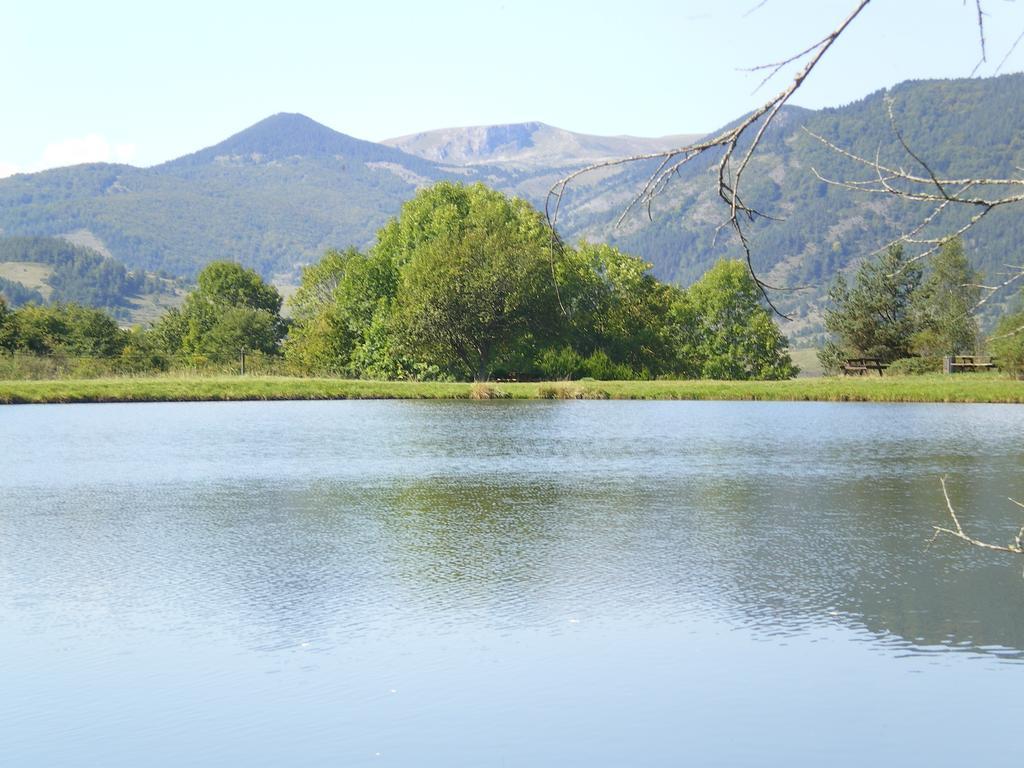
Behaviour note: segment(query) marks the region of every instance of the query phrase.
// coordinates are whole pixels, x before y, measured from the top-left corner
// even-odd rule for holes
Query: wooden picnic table
[[[969,372],[991,370],[995,368],[995,364],[989,356],[977,355],[955,355],[953,356],[945,356],[943,362],[943,373],[950,373]]]
[[[869,370],[878,372],[879,376],[883,376],[883,370],[888,367],[888,364],[883,363],[881,359],[860,357],[862,358],[847,358],[844,362],[842,368],[843,375],[866,375]]]

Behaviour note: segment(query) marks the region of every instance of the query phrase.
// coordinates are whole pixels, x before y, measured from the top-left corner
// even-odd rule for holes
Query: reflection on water
[[[1024,410],[1016,407],[592,402],[584,403],[257,403],[3,408],[0,423],[5,452],[0,503],[0,764],[177,764],[610,765],[716,764],[861,765],[887,754],[947,765],[967,747],[933,729],[954,702],[985,701],[957,720],[980,743],[1009,743],[1019,719],[1024,650],[1024,586],[1018,561],[945,541],[924,546],[945,509],[937,478],[944,473],[967,526],[981,538],[1008,540],[1018,521],[1006,496],[1024,497]],[[999,765],[1003,753],[995,745],[982,762]]]

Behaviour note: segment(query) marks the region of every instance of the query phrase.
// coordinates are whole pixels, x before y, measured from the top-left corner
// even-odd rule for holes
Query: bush
[[[1020,378],[1024,378],[1024,310],[1015,313],[1002,318],[989,341],[989,348],[1000,370]]]
[[[598,350],[582,361],[582,369],[589,378],[608,381],[615,380],[632,380],[638,378],[635,372],[627,365],[613,362],[609,356],[602,350]]]
[[[891,363],[886,371],[890,375],[920,375],[941,373],[943,369],[943,361],[941,356],[922,356],[899,359]]]
[[[569,346],[557,349],[551,348],[544,350],[537,362],[537,367],[544,378],[550,380],[566,380],[574,378],[578,375],[583,365],[583,358]]]
[[[819,362],[825,375],[833,376],[837,375],[841,372],[846,355],[840,347],[832,341],[827,341],[817,354]]]

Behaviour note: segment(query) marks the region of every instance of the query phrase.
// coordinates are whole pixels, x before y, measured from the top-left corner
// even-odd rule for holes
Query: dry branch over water
[[[1010,545],[996,545],[975,538],[966,533],[952,504],[946,486],[946,477],[941,477],[940,481],[948,511],[956,529],[939,526],[933,526],[935,533],[929,543],[929,547],[940,534],[946,534],[959,539],[973,546],[990,550],[1015,554],[1024,554],[1024,525],[1019,529]],[[1007,498],[1010,502],[1024,509],[1024,504],[1011,498]]]

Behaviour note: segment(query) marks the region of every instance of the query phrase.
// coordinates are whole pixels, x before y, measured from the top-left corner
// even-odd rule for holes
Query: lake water
[[[435,403],[421,401],[0,406],[0,766],[709,766],[1020,765],[1024,696],[1024,560],[942,540],[926,550],[932,525],[949,522],[938,479],[945,476],[969,533],[1006,544],[1024,517],[1005,497],[1024,499],[1024,407],[1004,406],[620,402]]]

